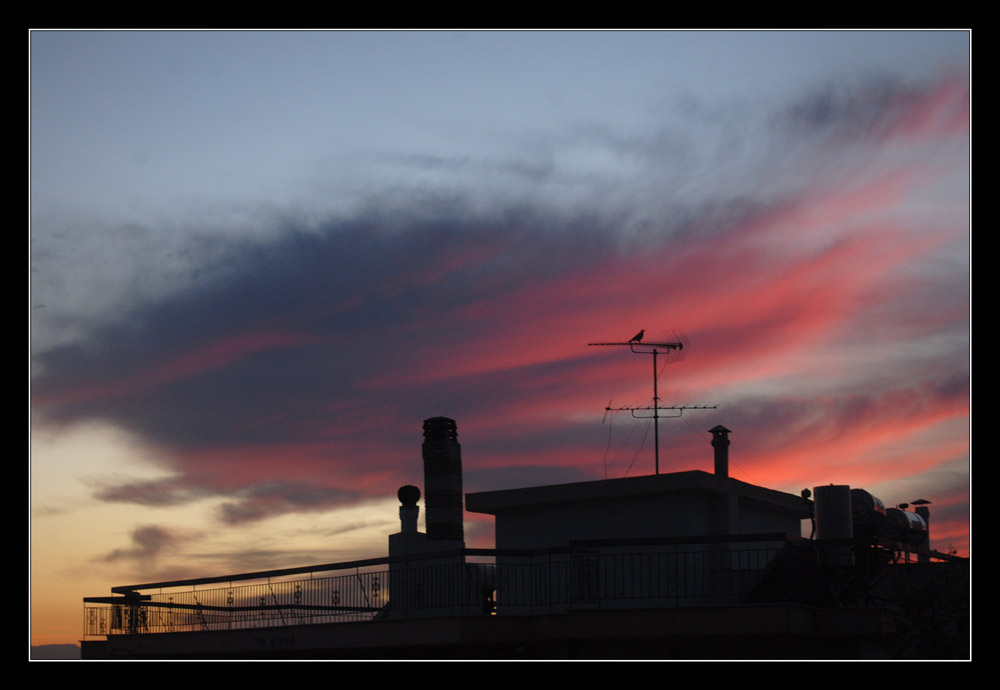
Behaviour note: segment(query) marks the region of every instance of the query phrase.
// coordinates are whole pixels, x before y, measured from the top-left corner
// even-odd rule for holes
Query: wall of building
[[[496,547],[500,549],[536,549],[567,545],[572,540],[636,538],[656,538],[672,536],[696,536],[725,533],[722,522],[724,497],[673,494],[666,496],[646,495],[579,502],[524,507],[498,513],[496,517]]]

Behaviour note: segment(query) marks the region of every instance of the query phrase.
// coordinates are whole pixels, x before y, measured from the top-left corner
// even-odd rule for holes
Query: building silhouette
[[[461,451],[455,421],[438,416],[424,421],[422,448],[427,533],[418,531],[420,487],[400,487],[400,532],[388,536],[388,557],[242,574],[114,587],[111,596],[86,597],[82,658],[207,659],[367,658],[372,659],[793,659],[967,658],[968,654],[968,560],[930,550],[926,501],[914,511],[891,508],[861,489],[830,485],[793,495],[729,478],[729,430],[720,425],[711,430],[715,473],[692,471],[467,494],[464,509],[495,516],[495,549],[468,549],[464,541]]]

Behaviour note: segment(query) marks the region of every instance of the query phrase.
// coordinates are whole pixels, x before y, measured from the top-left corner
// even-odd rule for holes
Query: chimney
[[[731,431],[721,425],[717,425],[708,431],[713,435],[711,443],[714,449],[714,472],[716,476],[723,477],[728,477],[729,451],[730,442],[728,435]]]
[[[418,487],[410,485],[405,485],[398,490],[397,496],[401,504],[399,510],[399,514],[401,522],[401,528],[400,532],[406,534],[415,534],[418,532],[417,525],[419,510],[418,502],[421,494]]]
[[[427,540],[464,540],[462,479],[461,468],[461,447],[457,440],[457,427],[454,420],[444,417],[433,417],[425,420],[423,424],[424,441],[422,446]]]

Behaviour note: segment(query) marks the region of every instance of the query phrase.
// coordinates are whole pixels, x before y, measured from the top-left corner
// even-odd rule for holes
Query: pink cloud
[[[920,93],[907,104],[892,132],[892,136],[912,140],[968,133],[970,124],[970,94],[968,84],[963,80],[942,80],[934,89]]]

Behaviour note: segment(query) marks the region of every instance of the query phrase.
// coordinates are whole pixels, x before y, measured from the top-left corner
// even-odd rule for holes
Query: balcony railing
[[[84,600],[84,637],[132,634],[251,629],[281,626],[353,622],[441,616],[535,615],[591,608],[658,608],[684,606],[737,604],[766,589],[779,553],[786,552],[790,544],[785,535],[754,535],[721,539],[678,539],[636,543],[630,541],[578,543],[571,548],[529,552],[468,549],[404,559],[384,558],[236,575],[115,587],[111,597],[89,597]]]

